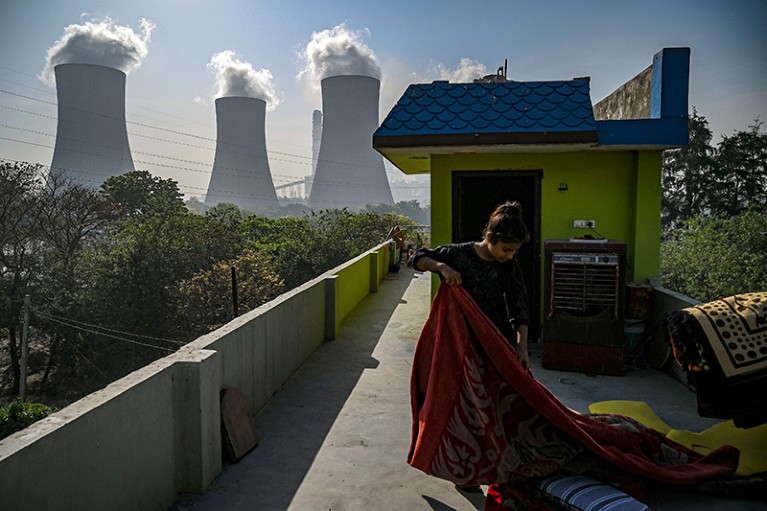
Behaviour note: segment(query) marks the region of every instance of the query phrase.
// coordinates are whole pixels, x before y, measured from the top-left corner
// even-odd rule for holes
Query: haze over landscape
[[[396,0],[379,4],[345,1],[323,2],[147,2],[59,1],[40,5],[19,0],[9,0],[0,5],[0,158],[50,164],[56,132],[56,92],[51,67],[62,62],[103,64],[127,72],[126,99],[129,138],[136,168],[176,180],[187,196],[204,194],[210,179],[216,139],[215,98],[225,96],[257,97],[267,102],[266,133],[270,165],[275,187],[311,174],[312,111],[321,108],[320,79],[339,74],[358,74],[381,79],[380,116],[381,120],[410,83],[446,79],[457,83],[492,73],[508,59],[509,80],[558,80],[590,75],[592,99],[595,103],[651,64],[653,55],[663,47],[691,47],[690,105],[709,121],[715,140],[767,117],[767,37],[763,29],[767,20],[767,4],[760,0],[620,3],[604,1],[527,3],[512,1],[413,3]],[[389,177],[404,178],[398,171]]]

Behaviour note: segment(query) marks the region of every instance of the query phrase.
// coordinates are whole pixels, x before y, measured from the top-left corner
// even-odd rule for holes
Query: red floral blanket
[[[725,446],[704,457],[625,417],[612,415],[586,416],[569,409],[520,365],[515,353],[462,287],[441,286],[416,348],[411,379],[412,439],[407,462],[426,473],[461,484],[504,484],[532,477],[541,477],[554,473],[581,452],[588,450],[610,464],[638,477],[674,484],[692,484],[728,476],[735,472],[739,454],[736,448]]]

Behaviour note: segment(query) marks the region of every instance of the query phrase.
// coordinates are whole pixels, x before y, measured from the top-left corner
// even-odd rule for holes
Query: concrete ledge
[[[182,347],[179,351],[134,372],[0,442],[0,489],[3,510],[80,509],[138,510],[167,508],[181,492],[203,492],[222,470],[220,392],[225,388],[237,388],[245,395],[252,414],[259,410],[314,350],[322,344],[328,330],[337,333],[345,316],[374,288],[373,275],[380,281],[386,275],[375,270],[388,264],[389,241],[246,314]],[[327,298],[328,287],[334,288],[334,297]]]

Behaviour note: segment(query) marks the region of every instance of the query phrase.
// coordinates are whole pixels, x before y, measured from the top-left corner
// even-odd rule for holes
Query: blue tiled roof
[[[596,132],[596,123],[592,108],[588,78],[567,81],[454,83],[442,82],[410,85],[374,135],[380,142],[390,137],[429,135],[433,136],[471,134],[517,134],[569,133]]]

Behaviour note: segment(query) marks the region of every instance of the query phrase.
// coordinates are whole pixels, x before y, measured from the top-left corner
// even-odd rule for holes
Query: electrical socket
[[[573,220],[573,227],[576,228],[595,228],[595,220],[591,219],[593,220]]]

